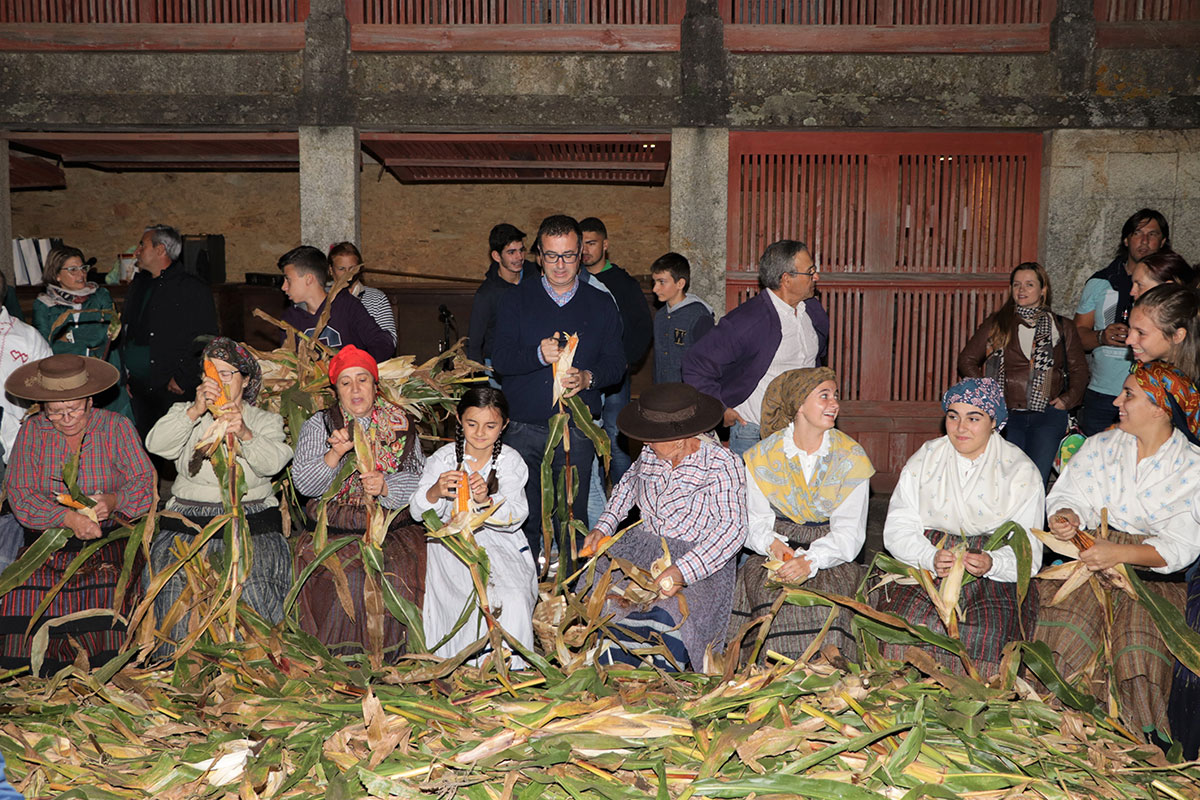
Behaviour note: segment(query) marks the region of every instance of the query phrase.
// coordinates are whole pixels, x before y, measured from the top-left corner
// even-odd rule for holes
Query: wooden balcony
[[[733,52],[845,53],[852,52],[957,53],[1044,52],[1049,50],[1049,25],[1055,14],[1055,0],[803,0],[722,0],[726,47]]]
[[[1095,17],[1097,21],[1097,45],[1103,49],[1181,47],[1200,48],[1200,3],[1196,0],[1095,0]]]
[[[294,51],[305,48],[304,23],[309,13],[309,0],[0,0],[0,50],[131,50],[178,51],[229,50]]]
[[[684,0],[346,0],[347,15],[351,23],[352,49],[363,51],[376,50],[505,52],[509,51],[572,52],[667,52],[679,50],[679,25],[684,13]]]

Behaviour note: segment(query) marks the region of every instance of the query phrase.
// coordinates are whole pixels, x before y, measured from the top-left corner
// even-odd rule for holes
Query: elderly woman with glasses
[[[33,306],[34,326],[50,344],[54,354],[69,353],[106,360],[121,370],[119,352],[111,347],[110,325],[116,318],[114,303],[107,289],[87,280],[88,267],[96,260],[84,261],[82,250],[63,245],[52,248],[47,257],[43,271],[44,290],[36,299]],[[96,398],[103,408],[132,418],[131,404],[122,383]]]
[[[238,463],[246,489],[240,500],[251,537],[253,559],[241,598],[270,624],[283,620],[283,601],[292,582],[291,550],[282,533],[282,518],[271,480],[290,462],[293,452],[287,443],[281,415],[254,406],[263,381],[258,361],[241,345],[226,337],[216,337],[205,347],[204,358],[214,366],[216,378],[207,374],[197,389],[193,402],[175,403],[150,431],[145,442],[149,452],[175,462],[178,473],[166,508],[202,528],[215,517],[227,511],[220,482],[209,460],[195,459],[196,445],[215,422],[214,407],[228,425],[227,432],[238,440]],[[191,526],[173,516],[161,516],[159,533],[152,541],[145,581],[177,561],[171,550],[189,548],[197,534]],[[156,618],[163,621],[184,591],[184,574],[177,572],[155,597]],[[169,635],[175,643],[187,636],[189,611],[180,608],[181,616]],[[218,534],[204,548],[210,558],[220,559],[225,550],[225,540]],[[167,655],[171,649],[168,644],[159,653]]]
[[[93,358],[63,353],[17,368],[5,383],[5,391],[14,396],[41,403],[41,411],[24,421],[10,455],[5,490],[14,514],[24,528],[25,546],[31,545],[49,528],[67,528],[72,534],[64,546],[38,566],[21,586],[0,597],[0,668],[28,664],[31,644],[25,633],[34,609],[65,576],[68,567],[88,542],[100,539],[120,521],[135,519],[150,511],[155,473],[131,422],[123,416],[93,407],[92,397],[117,383],[115,367]],[[43,613],[41,622],[85,610],[112,608],[125,549],[123,541],[110,541],[101,546],[78,571],[74,572]],[[51,630],[44,665],[50,671],[75,662],[78,655],[73,639],[93,666],[114,656],[124,640],[124,626],[108,616],[93,616],[58,625]],[[94,503],[89,514],[59,501],[69,488],[64,482],[64,464],[78,458],[77,489]],[[124,597],[124,614],[130,610],[136,595],[131,591]]]

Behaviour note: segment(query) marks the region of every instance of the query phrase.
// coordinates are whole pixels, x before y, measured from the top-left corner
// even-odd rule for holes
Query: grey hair
[[[758,265],[758,275],[760,283],[764,288],[779,289],[783,275],[793,270],[794,262],[796,255],[801,252],[808,252],[808,246],[802,241],[784,239],[775,242],[768,246],[760,258]]]
[[[155,245],[163,245],[169,258],[173,261],[179,260],[182,250],[182,239],[177,229],[171,226],[158,224],[145,227],[144,232],[151,234],[151,242]]]

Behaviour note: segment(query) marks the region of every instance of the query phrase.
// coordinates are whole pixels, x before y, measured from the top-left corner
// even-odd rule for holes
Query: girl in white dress
[[[508,421],[508,404],[503,392],[489,387],[468,389],[458,404],[458,429],[455,443],[443,446],[430,457],[409,506],[414,519],[432,509],[444,523],[453,516],[458,483],[465,480],[476,506],[503,503],[475,534],[476,541],[486,550],[491,564],[487,588],[490,607],[505,630],[526,647],[533,649],[532,612],[537,599],[536,569],[521,526],[529,513],[524,488],[529,474],[520,453],[499,441]],[[478,609],[469,568],[445,546],[431,539],[428,547],[423,630],[428,644],[439,657],[452,657],[487,634],[486,623]],[[475,608],[461,628],[443,643],[469,604]],[[521,668],[525,661],[514,656],[513,667]]]

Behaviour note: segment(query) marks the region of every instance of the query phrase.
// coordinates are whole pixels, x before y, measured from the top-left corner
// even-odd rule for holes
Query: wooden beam
[[[1050,35],[1049,24],[1014,25],[931,25],[925,26],[839,25],[727,25],[724,29],[725,47],[732,52],[830,53],[991,53],[1050,52]]]
[[[680,45],[680,28],[676,25],[639,25],[617,26],[591,25],[437,25],[424,26],[351,24],[351,49],[357,51],[468,52],[677,52]]]
[[[1106,49],[1150,49],[1183,48],[1200,49],[1200,22],[1176,20],[1156,22],[1098,22],[1096,26],[1096,38],[1098,47]]]
[[[601,171],[642,171],[657,172],[666,170],[668,163],[661,161],[591,161],[476,159],[466,158],[448,159],[426,158],[397,158],[385,157],[382,162],[389,167],[406,168],[457,168],[535,170],[559,169]]]
[[[10,190],[25,189],[66,188],[65,174],[59,166],[43,158],[23,156],[10,152]]]
[[[484,142],[576,143],[595,143],[599,144],[632,142],[639,143],[670,144],[670,133],[636,132],[619,133],[557,134],[529,133],[419,133],[364,131],[360,133],[360,142],[435,142],[441,144]]]
[[[31,23],[27,24],[0,24],[0,50],[21,51],[168,51],[175,52],[236,50],[266,52],[302,51],[305,45],[304,23],[238,24],[73,24]]]
[[[117,142],[211,142],[224,143],[232,141],[269,141],[298,142],[297,131],[250,131],[234,133],[190,132],[125,132],[31,131],[9,131],[0,133],[0,138],[6,138],[17,144],[52,141],[71,142],[93,142],[98,140]]]

